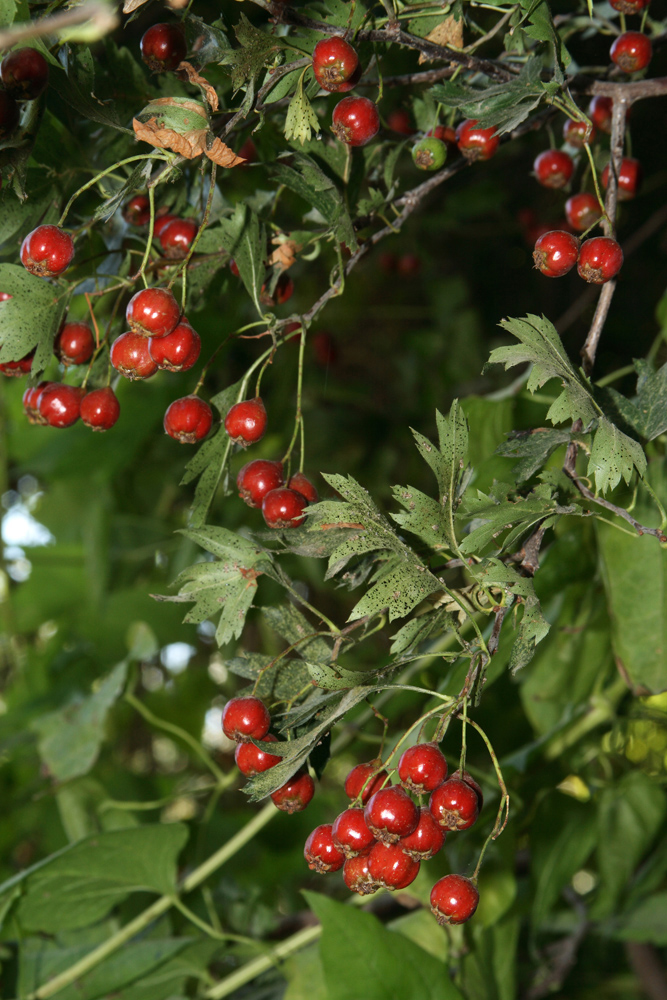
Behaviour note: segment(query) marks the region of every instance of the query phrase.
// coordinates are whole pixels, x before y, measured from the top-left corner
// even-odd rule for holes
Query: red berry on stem
[[[534,265],[544,275],[550,277],[560,277],[569,272],[577,262],[579,250],[579,240],[573,234],[560,230],[548,232],[539,237],[535,244],[533,255]]]
[[[459,768],[450,776],[453,778],[461,779],[474,790],[478,798],[479,810],[481,811],[484,799],[483,793],[481,787],[475,779],[464,769],[463,774]]]
[[[268,710],[261,700],[253,696],[231,698],[227,703],[222,714],[222,728],[225,735],[230,739],[240,742],[246,742],[252,738],[262,741],[266,736],[270,728],[271,718]]]
[[[160,369],[175,372],[186,371],[193,367],[199,357],[201,346],[200,337],[184,317],[172,332],[163,337],[148,339],[148,348],[150,356]]]
[[[83,390],[78,388],[60,383],[50,383],[41,393],[38,404],[39,413],[50,426],[58,428],[65,428],[71,426],[80,418],[80,406]]]
[[[476,791],[468,784],[460,778],[450,778],[433,791],[429,801],[429,809],[436,822],[445,830],[465,830],[472,826],[478,818],[479,812],[479,800]]]
[[[464,120],[458,126],[455,133],[457,145],[460,151],[466,159],[472,162],[479,160],[488,160],[496,153],[500,143],[500,138],[495,133],[495,127],[487,128],[482,128],[478,126],[477,120]]]
[[[442,878],[433,886],[430,896],[431,911],[440,925],[464,923],[472,917],[477,907],[479,900],[479,894],[477,888],[471,880],[461,875],[451,874]]]
[[[148,338],[132,331],[128,331],[120,335],[111,346],[110,357],[112,366],[125,377],[132,380],[149,378],[157,372],[158,368],[150,354]]]
[[[268,492],[263,498],[261,507],[264,520],[268,527],[276,529],[286,529],[300,526],[305,519],[303,512],[308,505],[306,498],[300,493],[286,487],[279,487]]]
[[[283,485],[283,467],[280,461],[257,459],[247,463],[240,469],[236,480],[240,498],[245,501],[247,505],[253,508],[261,507],[262,501],[267,493]]]
[[[22,399],[24,410],[31,424],[46,425],[47,421],[39,412],[39,399],[42,392],[50,383],[46,381],[40,381],[36,386],[27,388],[24,393]]]
[[[9,94],[16,100],[21,101],[34,100],[42,94],[47,87],[49,74],[48,63],[42,54],[33,48],[26,47],[14,50],[5,56],[0,65],[0,76],[3,85]]]
[[[614,10],[627,15],[630,14],[639,14],[649,4],[650,0],[609,0],[610,4]]]
[[[546,187],[558,189],[562,188],[568,184],[574,170],[574,162],[568,154],[560,150],[551,149],[545,151],[538,155],[533,164],[535,175],[540,184]]]
[[[376,760],[357,765],[349,772],[345,780],[344,787],[346,795],[352,800],[361,799],[362,804],[366,804],[373,794],[380,789],[387,778],[387,772],[381,768],[381,760]]]
[[[572,228],[579,232],[587,230],[602,217],[602,210],[596,196],[588,192],[581,192],[570,197],[566,202],[565,209],[567,221]]]
[[[315,828],[307,838],[304,848],[304,856],[311,870],[321,873],[337,871],[342,868],[345,861],[344,855],[337,849],[332,838],[332,824],[324,824]]]
[[[611,122],[613,106],[613,102],[611,98],[603,96],[594,96],[589,104],[588,111],[588,115],[598,129],[603,132],[610,133],[611,129]]]
[[[238,768],[245,776],[250,777],[268,770],[282,762],[282,757],[270,753],[257,747],[253,742],[238,742],[235,752],[235,761]],[[264,738],[264,742],[277,742],[277,738],[271,734],[267,734]]]
[[[366,895],[375,892],[379,888],[379,884],[373,879],[369,869],[369,855],[359,855],[345,861],[343,869],[343,878],[347,887],[360,895]]]
[[[163,288],[152,287],[143,289],[138,292],[130,299],[126,311],[126,319],[132,331],[145,337],[152,337],[157,338],[166,336],[175,329],[181,317],[181,310],[172,292]]]
[[[648,66],[652,56],[652,44],[650,39],[641,32],[625,32],[615,39],[610,50],[610,59],[622,70],[627,73],[634,73],[644,69]]]
[[[213,420],[212,410],[208,404],[196,396],[190,395],[176,400],[170,404],[165,413],[163,423],[165,432],[170,436],[181,443],[194,444],[206,437],[211,428]]]
[[[586,142],[590,143],[594,142],[596,131],[594,124],[590,126],[585,122],[578,120],[567,119],[563,127],[563,137],[568,144],[576,148],[582,148]]]
[[[317,81],[324,90],[331,91],[336,91],[351,78],[357,69],[359,63],[357,54],[353,47],[341,36],[331,36],[319,41],[314,48],[312,62],[314,75]]]
[[[313,779],[306,771],[295,775],[286,783],[274,792],[270,796],[277,808],[290,814],[305,809],[313,797],[315,788]]]
[[[614,277],[620,270],[623,263],[623,252],[620,246],[614,239],[607,237],[595,237],[585,241],[581,246],[578,263],[578,274],[589,283],[602,284]]]
[[[403,889],[412,883],[419,872],[420,863],[401,850],[399,844],[376,843],[368,857],[368,867],[371,876],[377,884],[393,891]]]
[[[301,493],[305,498],[309,504],[318,502],[319,498],[317,490],[306,476],[302,472],[298,472],[291,476],[287,485],[291,489]]]
[[[164,256],[169,259],[182,259],[186,257],[197,233],[199,228],[194,220],[175,218],[169,222],[166,226],[162,227],[159,236],[160,243]]]
[[[20,117],[20,108],[14,99],[5,91],[0,88],[0,139],[10,136],[18,125]]]
[[[399,776],[406,789],[414,794],[423,794],[432,791],[447,778],[447,763],[443,755],[436,743],[425,743],[413,746],[404,751],[399,760]]]
[[[387,125],[393,131],[403,135],[410,136],[414,134],[415,130],[409,112],[404,108],[395,108],[387,115]]]
[[[349,808],[338,815],[333,825],[333,839],[338,849],[348,858],[361,854],[367,853],[376,842],[375,837],[368,827],[364,817],[364,811],[360,808]]]
[[[80,407],[80,415],[83,422],[95,431],[105,431],[111,428],[118,420],[120,413],[120,406],[117,398],[111,386],[92,390],[83,397]]]
[[[157,215],[154,220],[153,233],[154,237],[159,238],[164,230],[172,221],[177,220],[178,217],[172,214],[164,213],[160,215]]]
[[[65,366],[83,364],[90,360],[95,347],[95,340],[91,329],[86,323],[78,322],[69,322],[62,325],[54,343],[54,352]]]
[[[9,377],[18,377],[30,373],[35,352],[34,349],[21,359],[15,361],[5,362],[0,364],[0,372]]]
[[[376,791],[365,806],[365,817],[368,826],[378,840],[388,843],[394,843],[413,832],[419,822],[419,811],[404,789],[398,786],[393,786]]]
[[[174,70],[185,57],[187,49],[182,28],[175,24],[159,23],[151,26],[142,37],[140,45],[142,58],[152,72],[161,72]]]
[[[20,253],[21,260],[24,266],[30,273],[42,277],[52,277],[57,276],[64,272],[70,265],[74,256],[74,244],[71,236],[63,230],[54,225],[42,225],[30,232],[23,241]]]
[[[618,196],[619,200],[630,200],[634,198],[640,189],[642,178],[642,170],[640,162],[637,159],[629,157],[624,157],[621,162],[620,168],[618,174]],[[610,164],[606,164],[601,177],[603,187],[606,191],[609,182]]]
[[[429,859],[440,851],[445,841],[446,831],[434,820],[429,808],[423,807],[420,810],[419,820],[416,829],[406,837],[400,839],[396,846],[415,860],[420,861]]]
[[[144,226],[150,221],[150,205],[149,198],[145,195],[136,195],[125,204],[122,214],[127,223],[136,226]]]
[[[267,423],[267,414],[261,397],[242,401],[233,405],[228,412],[224,422],[225,430],[234,442],[245,447],[260,440],[266,431]]]
[[[350,96],[342,99],[335,107],[332,118],[332,131],[338,140],[354,147],[363,146],[373,139],[378,133],[380,126],[380,120],[377,106],[367,98]]]

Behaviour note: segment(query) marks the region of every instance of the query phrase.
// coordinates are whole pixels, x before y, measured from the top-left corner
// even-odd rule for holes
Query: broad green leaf
[[[550,43],[555,57],[554,76],[557,83],[562,83],[562,67],[567,67],[571,61],[570,56],[554,24],[550,8],[546,0],[521,0],[521,6],[524,12],[522,20],[525,18],[529,23],[523,23],[522,28],[529,37],[541,41]]]
[[[477,498],[468,494],[465,501],[465,513],[460,515],[473,519],[470,526],[472,530],[461,543],[460,550],[464,555],[482,551],[490,543],[494,543],[494,549],[509,547],[521,537],[550,516],[578,513],[580,509],[572,505],[566,507],[558,504],[549,485],[541,484],[524,497],[513,490],[511,499],[502,484],[495,484],[493,491],[488,496],[477,490]],[[496,536],[507,528],[513,528],[512,532],[500,544]]]
[[[556,450],[563,445],[569,443],[571,435],[569,431],[553,429],[537,428],[529,431],[514,432],[507,441],[502,444],[496,449],[496,453],[503,456],[520,459],[511,470],[517,485],[529,479],[541,469]]]
[[[544,616],[531,579],[520,575],[512,566],[506,565],[499,560],[487,558],[476,573],[477,578],[487,586],[502,588],[510,598],[506,603],[514,605],[514,615],[518,606],[513,600],[518,597],[523,603],[523,609],[516,637],[512,649],[509,665],[510,671],[514,673],[528,664],[534,655],[535,647],[548,633],[550,626]]]
[[[53,341],[61,323],[65,308],[65,300],[60,289],[49,281],[32,275],[22,267],[11,264],[0,264],[0,288],[14,297],[0,304],[1,335],[0,362],[19,360],[34,349],[35,353],[32,368],[32,375],[35,379],[42,373],[53,355]]]
[[[657,892],[641,902],[626,915],[625,914],[617,921],[612,935],[621,940],[651,943],[661,947],[667,945],[667,892]]]
[[[96,100],[80,86],[74,75],[70,77],[59,65],[50,65],[49,83],[68,106],[86,119],[126,134],[130,136],[134,135],[133,131],[121,125],[113,105],[109,103],[102,103]]]
[[[316,209],[331,227],[338,242],[344,242],[352,252],[358,245],[353,225],[342,195],[334,182],[318,165],[312,158],[304,152],[297,151],[291,156],[289,165],[279,162],[273,164],[270,169],[271,176],[280,183],[288,187]]]
[[[288,983],[283,1000],[329,1000],[324,977],[324,972],[319,953],[319,948],[314,945],[298,952],[286,960],[281,969]]]
[[[513,130],[534,110],[547,95],[546,85],[541,81],[542,60],[534,56],[525,63],[516,79],[482,88],[473,88],[458,82],[446,82],[437,84],[429,91],[434,99],[449,108],[461,110],[466,117],[476,119],[485,128],[496,126],[496,133],[501,134]]]
[[[237,203],[232,216],[219,220],[218,228],[224,246],[237,265],[242,282],[252,299],[261,316],[263,311],[259,298],[264,281],[266,248],[263,229],[255,212],[241,203]]]
[[[16,12],[16,0],[0,0],[0,28],[5,28],[9,26],[13,23]]]
[[[348,620],[353,621],[368,615],[373,615],[387,608],[389,621],[406,616],[431,593],[441,589],[441,584],[426,567],[414,558],[410,561],[394,556],[378,569],[371,579],[372,585],[350,613]]]
[[[328,665],[321,663],[307,663],[306,665],[310,678],[317,687],[327,690],[348,690],[353,687],[366,683],[371,677],[371,671],[348,670],[337,665]]]
[[[224,61],[232,67],[232,76],[233,90],[238,90],[247,80],[253,80],[264,66],[268,65],[282,48],[284,44],[282,40],[274,34],[269,34],[254,27],[245,15],[241,13],[240,22],[233,28],[240,48],[229,51]]]
[[[537,822],[543,821],[538,831],[538,837],[533,839],[533,848],[531,870],[535,884],[533,896],[532,917],[533,933],[539,933],[548,916],[558,901],[561,891],[574,875],[585,863],[597,841],[597,825],[595,812],[590,804],[584,805],[565,798],[561,793],[554,792],[547,809],[538,814]],[[560,796],[559,802],[554,802],[553,795]],[[558,813],[558,824],[554,824]]]
[[[318,135],[320,131],[319,120],[310,102],[303,91],[303,77],[300,77],[295,92],[290,101],[285,118],[284,136],[287,141],[298,141],[301,145],[311,140],[313,129]]]
[[[449,631],[458,630],[454,617],[451,612],[442,608],[436,608],[431,611],[414,618],[404,625],[391,637],[393,641],[390,651],[392,655],[399,656],[417,648],[420,644],[432,636]]]
[[[263,614],[274,630],[291,645],[293,645],[296,653],[302,658],[328,664],[331,660],[331,644],[324,638],[316,635],[318,628],[310,623],[300,611],[293,604],[281,604],[263,608]]]
[[[448,541],[449,530],[442,507],[436,500],[424,494],[415,488],[410,486],[405,487],[395,486],[393,490],[394,499],[404,507],[410,513],[390,513],[391,518],[405,530],[409,531],[421,538],[432,550],[437,551],[449,548]]]
[[[269,703],[281,701],[291,701],[300,693],[309,682],[310,676],[306,663],[298,657],[278,657],[255,653],[247,653],[225,661],[225,665],[231,672],[254,682],[246,692],[253,693]]]
[[[638,429],[646,439],[652,440],[667,431],[667,364],[663,365],[658,371],[654,372],[649,364],[643,360],[633,362],[638,372],[638,376],[636,407],[641,415],[641,421]]]
[[[603,416],[599,421],[593,440],[587,471],[588,478],[594,477],[597,492],[604,493],[615,488],[622,478],[629,485],[634,469],[642,477],[646,470],[646,457],[640,444],[629,437]]]

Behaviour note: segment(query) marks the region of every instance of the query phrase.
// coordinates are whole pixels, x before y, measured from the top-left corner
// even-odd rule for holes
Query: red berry
[[[602,210],[596,196],[588,192],[582,192],[570,197],[567,201],[565,207],[566,216],[568,224],[579,233],[588,229],[602,217]]]
[[[265,494],[283,485],[283,467],[281,462],[271,460],[257,459],[247,463],[240,469],[236,480],[240,498],[245,501],[247,505],[253,508],[260,508]]]
[[[177,216],[167,213],[160,214],[154,219],[153,236],[159,238],[164,230],[170,223],[178,218]]]
[[[246,742],[250,739],[264,740],[268,732],[271,724],[271,718],[268,710],[261,700],[253,696],[231,698],[227,703],[222,714],[222,728],[225,735],[230,739],[240,742]]]
[[[478,126],[477,120],[464,120],[458,126],[455,133],[458,149],[466,159],[472,162],[479,160],[488,160],[496,153],[500,143],[500,137],[495,134],[495,127],[487,128],[482,128]]]
[[[389,113],[387,117],[387,125],[393,131],[403,135],[412,136],[415,132],[409,112],[403,108],[396,108]]]
[[[362,895],[366,895],[374,892],[379,888],[379,884],[375,881],[370,873],[368,861],[369,861],[369,855],[359,855],[345,861],[343,869],[343,877],[346,885],[350,890]]]
[[[225,429],[232,441],[245,447],[260,440],[266,431],[267,423],[267,413],[261,398],[257,397],[234,404],[227,413],[224,423]]]
[[[333,825],[333,839],[338,849],[348,858],[367,853],[376,842],[374,835],[369,829],[365,821],[363,808],[348,808],[337,817]]]
[[[240,166],[249,165],[257,160],[257,150],[254,141],[249,137],[242,145],[237,154],[240,157],[246,162]]]
[[[132,380],[149,378],[157,372],[158,368],[149,353],[149,342],[147,338],[132,331],[129,331],[120,335],[111,346],[110,357],[112,366],[125,377]]]
[[[288,274],[284,273],[279,277],[273,296],[275,304],[280,305],[288,301],[292,296],[294,292],[294,281]]]
[[[295,775],[286,783],[274,792],[270,796],[277,808],[290,814],[305,809],[313,797],[315,788],[313,779],[306,771]]]
[[[316,489],[307,477],[302,472],[298,472],[291,476],[287,485],[289,488],[298,492],[311,504],[317,503],[319,499],[318,493]]]
[[[206,437],[212,427],[213,415],[210,406],[194,394],[176,400],[170,404],[165,413],[163,424],[165,432],[170,436],[181,443],[194,444]]]
[[[419,872],[420,863],[401,850],[399,844],[376,843],[368,857],[368,866],[370,875],[377,884],[393,891],[403,889],[412,883]]]
[[[234,259],[230,259],[229,266],[230,270],[235,277],[240,278],[240,273],[238,267]]]
[[[1,292],[0,293],[0,302],[8,301],[9,300],[13,298],[13,296],[9,293],[3,291]]]
[[[111,386],[93,390],[85,395],[81,401],[80,414],[82,421],[94,431],[105,431],[111,428],[118,420],[120,413],[120,406],[117,398]]]
[[[358,66],[358,56],[353,47],[341,36],[331,36],[319,41],[314,48],[312,62],[314,75],[317,81],[324,90],[331,91],[336,91],[352,77]]]
[[[5,56],[0,65],[0,77],[6,90],[15,100],[22,101],[33,100],[40,96],[47,87],[49,71],[47,62],[43,55],[33,48],[26,47],[14,50]]]
[[[175,329],[181,317],[180,307],[171,291],[163,288],[152,287],[143,289],[138,292],[130,299],[126,311],[126,319],[132,331],[145,337],[152,337],[157,338],[166,336]]]
[[[0,88],[0,139],[4,139],[12,134],[18,124],[20,117],[20,110],[18,105],[14,99],[5,91]]]
[[[261,507],[264,519],[268,527],[276,529],[286,529],[300,526],[305,519],[302,512],[308,505],[306,498],[294,490],[286,487],[279,487],[268,492],[263,498]]]
[[[479,892],[471,880],[461,875],[451,874],[442,878],[433,886],[430,896],[431,911],[440,925],[464,923],[472,917],[477,907],[479,900]]]
[[[610,4],[614,10],[624,14],[639,14],[649,4],[650,0],[609,0]]]
[[[44,381],[40,381],[36,386],[27,388],[24,393],[22,401],[24,410],[31,424],[47,425],[47,420],[43,418],[39,412],[39,399],[43,390],[51,383]]]
[[[450,778],[433,791],[429,801],[429,809],[436,822],[445,830],[466,830],[474,824],[479,814],[479,800],[476,791],[468,784],[460,778]]]
[[[620,246],[614,239],[607,237],[595,237],[584,241],[579,252],[578,269],[579,275],[589,283],[602,284],[608,281],[618,273],[623,263],[623,252]]]
[[[533,254],[534,266],[546,276],[551,277],[559,277],[568,273],[577,262],[579,250],[579,240],[573,234],[560,230],[556,230],[545,233],[537,239]]]
[[[352,800],[359,798],[364,806],[374,793],[380,789],[387,778],[387,772],[383,769],[378,770],[381,766],[381,761],[377,760],[357,765],[349,772],[345,780],[344,787],[346,795]]]
[[[446,831],[434,820],[429,808],[421,807],[418,824],[415,830],[406,837],[400,839],[396,846],[415,860],[420,861],[429,859],[440,851],[445,841]]]
[[[481,811],[483,804],[484,798],[482,790],[477,781],[464,769],[463,774],[459,768],[450,776],[453,778],[461,779],[475,791],[478,799],[479,810]]]
[[[373,139],[378,133],[380,126],[380,120],[377,106],[367,98],[350,96],[342,99],[335,107],[332,118],[332,131],[338,140],[354,147],[363,146]]]
[[[16,377],[30,373],[35,352],[34,349],[26,355],[20,360],[0,363],[0,372],[7,376]]]
[[[582,148],[586,142],[591,143],[594,141],[596,132],[595,125],[589,126],[584,122],[577,120],[567,119],[564,124],[563,129],[563,137],[568,144],[576,148]]]
[[[613,106],[613,102],[611,98],[603,96],[594,96],[589,104],[588,111],[588,115],[599,130],[609,134],[611,130],[611,122]]]
[[[52,277],[57,276],[64,272],[70,265],[74,256],[74,244],[71,236],[63,230],[54,225],[41,225],[27,235],[22,244],[20,254],[21,260],[24,266],[30,273],[42,277]]]
[[[65,366],[83,364],[89,361],[95,348],[95,340],[91,329],[87,324],[80,322],[69,322],[62,325],[54,343],[54,352]]]
[[[618,196],[619,200],[630,200],[634,198],[638,192],[641,185],[642,177],[642,170],[640,162],[637,159],[629,157],[624,157],[621,162],[620,169],[618,175]],[[605,191],[608,187],[610,163],[604,168],[601,179]]]
[[[344,864],[345,858],[336,847],[332,838],[332,824],[324,824],[315,828],[307,838],[304,848],[304,856],[311,870],[323,873],[338,871]]]
[[[413,832],[417,826],[419,819],[419,811],[413,801],[401,787],[396,786],[382,788],[373,794],[365,806],[365,817],[368,826],[378,840],[388,843],[394,843]]]
[[[546,187],[558,189],[565,187],[568,183],[574,170],[574,162],[568,154],[560,150],[551,149],[545,151],[538,155],[533,164],[535,175],[540,184]]]
[[[134,226],[144,226],[150,221],[150,205],[149,198],[145,195],[136,195],[125,204],[122,214],[125,221]],[[158,223],[156,219],[155,225]]]
[[[241,773],[248,777],[264,772],[282,762],[282,757],[270,753],[257,747],[253,742],[238,742],[235,751],[235,762]],[[267,734],[264,738],[264,742],[277,742],[277,738],[271,734]]]
[[[44,388],[40,395],[38,405],[39,413],[50,426],[58,428],[63,428],[71,426],[80,418],[80,405],[83,392],[80,388],[58,383],[51,383]]]
[[[644,69],[648,66],[652,56],[652,42],[644,33],[628,31],[616,38],[610,49],[610,59],[622,70],[627,73],[634,73]]]
[[[191,219],[173,218],[166,226],[162,227],[159,236],[160,243],[164,256],[169,259],[182,259],[186,257],[198,231],[198,225]]]
[[[454,150],[458,151],[458,148],[456,140],[456,131],[450,126],[437,125],[434,129],[429,130],[426,134],[428,136],[432,136],[439,139],[447,145],[449,151]]]
[[[172,332],[163,337],[148,339],[148,348],[150,356],[160,369],[175,372],[186,371],[193,367],[198,359],[201,348],[201,341],[199,335],[183,317]]]
[[[401,781],[407,790],[418,795],[432,791],[447,778],[447,763],[443,755],[436,743],[424,743],[408,748],[400,757],[398,770]]]
[[[338,350],[334,341],[329,333],[325,331],[318,331],[312,335],[310,342],[312,347],[315,363],[319,366],[325,368],[335,364],[338,358]]]
[[[180,26],[163,23],[159,23],[151,26],[142,37],[140,45],[142,58],[152,72],[161,72],[174,70],[185,58],[187,49],[183,32]]]

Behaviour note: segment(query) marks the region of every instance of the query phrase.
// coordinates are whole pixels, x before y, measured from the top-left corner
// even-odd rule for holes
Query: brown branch
[[[569,902],[577,912],[580,919],[578,925],[572,933],[548,946],[545,951],[546,965],[537,975],[532,985],[527,991],[525,995],[526,1000],[540,1000],[560,989],[564,981],[576,963],[578,951],[591,926],[583,904],[573,891],[566,889],[563,893]]]
[[[51,34],[56,34],[71,27],[90,21],[101,37],[115,29],[119,23],[118,14],[104,3],[91,1],[76,8],[67,10],[32,22],[23,22],[4,30],[0,31],[0,51],[19,43]]]
[[[584,371],[589,376],[593,368],[597,349],[616,286],[616,280],[612,279],[603,285],[600,294],[594,317],[581,352]]]
[[[661,77],[652,79],[622,83],[601,80],[593,81],[582,92],[587,94],[610,97],[615,101],[622,98],[628,105],[642,99],[667,95],[667,77]]]
[[[667,1000],[667,976],[658,951],[653,945],[637,942],[627,942],[625,946],[626,955],[631,966],[641,985],[642,990],[650,1000]]]
[[[496,652],[498,648],[500,638],[500,634],[503,622],[506,615],[510,609],[508,606],[502,606],[496,611],[491,634],[487,646],[490,655],[493,656]]]

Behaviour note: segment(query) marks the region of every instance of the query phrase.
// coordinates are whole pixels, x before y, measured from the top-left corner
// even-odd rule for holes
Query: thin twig
[[[31,22],[23,22],[0,32],[0,51],[25,41],[52,34],[57,34],[64,30],[86,22],[91,22],[91,27],[95,27],[101,37],[118,27],[119,19],[115,11],[107,4],[93,0],[80,6]]]
[[[602,332],[609,310],[617,282],[613,279],[603,285],[600,294],[594,317],[581,352],[585,374],[590,375],[593,368],[597,349]]]

